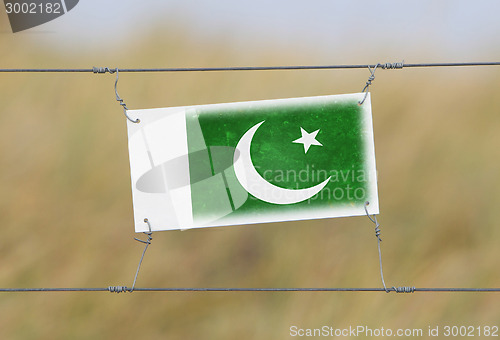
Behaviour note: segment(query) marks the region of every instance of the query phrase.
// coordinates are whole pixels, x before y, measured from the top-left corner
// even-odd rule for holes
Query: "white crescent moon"
[[[263,201],[276,204],[291,204],[300,202],[309,199],[315,195],[325,187],[331,177],[313,187],[301,189],[285,189],[272,184],[265,180],[256,170],[251,159],[250,153],[250,149],[253,137],[257,130],[265,121],[262,121],[251,128],[244,134],[237,144],[233,159],[235,173],[238,180],[245,190],[254,196]]]

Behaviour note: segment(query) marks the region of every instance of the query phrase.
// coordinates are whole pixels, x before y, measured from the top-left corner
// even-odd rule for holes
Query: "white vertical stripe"
[[[132,186],[136,227],[136,232],[144,231],[148,228],[143,219],[148,218],[154,230],[179,229],[191,228],[193,224],[191,193],[189,182],[189,165],[185,111],[159,109],[157,110],[134,110],[135,116],[141,119],[141,123],[134,125],[129,125],[129,150],[131,166]],[[137,181],[142,177],[147,178],[150,170],[161,166],[163,181],[151,182],[151,185],[164,185],[166,190],[162,193],[144,192],[137,188]],[[174,162],[175,170],[171,166],[165,167],[170,162]],[[163,171],[168,168],[171,172]],[[151,178],[147,180],[155,180]]]
[[[129,136],[129,149],[130,159],[131,175],[133,182],[132,184],[135,186],[135,182],[144,174],[148,171],[151,170],[152,166],[149,161],[147,145],[146,145],[142,130],[138,130],[133,136]]]
[[[157,166],[165,162],[188,154],[187,137],[185,114],[184,112],[180,112],[155,121],[145,126],[144,129],[145,134],[154,165]]]

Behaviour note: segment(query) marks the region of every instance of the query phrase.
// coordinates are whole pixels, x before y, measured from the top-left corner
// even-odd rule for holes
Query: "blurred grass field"
[[[113,97],[114,75],[74,74],[0,74],[0,228],[0,287],[105,287],[111,285],[130,285],[144,245],[134,241],[125,116]],[[496,217],[500,203],[499,156],[500,98],[497,94],[499,68],[477,68],[378,70],[371,90],[381,212],[382,242],[385,280],[389,286],[445,287],[500,287],[500,231]],[[499,325],[499,294],[416,293],[404,295],[371,293],[137,293],[129,294],[91,293],[0,293],[0,339],[11,339],[286,339],[291,325],[308,328],[329,325],[339,327],[364,325],[375,328],[425,328],[437,325]],[[139,275],[137,287],[380,287],[377,247],[372,223],[365,217],[347,218],[155,233]],[[130,109],[147,108],[360,92],[369,74],[367,70],[340,71],[300,71],[151,74],[121,74],[118,89]],[[177,39],[154,44],[155,36],[138,47],[125,46],[108,57],[93,58],[90,53],[71,60],[22,38],[13,44],[5,33],[0,36],[0,44],[10,48],[0,52],[1,67],[89,67],[230,66],[238,52],[223,42],[195,46],[180,30]],[[290,64],[300,64],[308,56],[283,53],[264,55],[254,65],[280,65],[285,57]]]

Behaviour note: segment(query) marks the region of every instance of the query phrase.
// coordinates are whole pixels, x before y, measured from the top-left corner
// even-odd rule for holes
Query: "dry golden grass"
[[[0,241],[0,287],[102,287],[110,285],[130,285],[143,247],[134,240],[125,119],[113,96],[113,76],[85,74],[0,74],[0,223],[3,232]],[[388,71],[378,71],[372,94],[380,201],[385,275],[388,285],[427,287],[497,287],[500,281],[499,254],[500,230],[495,216],[500,203],[499,156],[500,99],[496,94],[499,72],[493,67]],[[372,293],[136,293],[131,294],[87,293],[1,293],[0,298],[0,338],[5,339],[261,339],[288,339],[290,325],[305,327],[364,325],[372,327],[427,329],[427,325],[499,325],[499,294],[422,294],[404,295]],[[367,218],[359,217],[190,231],[156,233],[141,270],[137,286],[148,287],[380,287],[377,251],[373,227]],[[131,109],[358,92],[369,74],[366,70],[348,71],[255,72],[167,74],[122,74],[118,90]],[[0,52],[1,67],[177,66],[216,66],[232,64],[230,45],[205,44],[200,52],[195,45],[180,38],[153,45],[154,37],[137,47],[125,47],[108,57],[93,58],[90,53],[68,61],[34,44],[29,36],[13,41],[11,35],[1,34],[0,44],[9,48]],[[280,55],[262,55],[260,65],[281,64]]]

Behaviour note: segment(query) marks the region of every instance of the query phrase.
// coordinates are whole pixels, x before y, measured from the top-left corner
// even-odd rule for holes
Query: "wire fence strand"
[[[345,69],[361,69],[372,68],[379,66],[384,69],[401,68],[445,67],[489,66],[500,66],[500,62],[445,62],[441,63],[387,63],[365,64],[324,65],[308,65],[286,66],[246,66],[224,67],[190,67],[168,68],[118,68],[114,67],[72,68],[17,68],[7,69],[9,68],[0,69],[1,73],[106,73],[110,70],[117,70],[122,73],[127,72],[205,72],[228,71],[259,71],[282,70],[322,70]],[[388,67],[390,66],[400,65],[402,67]]]
[[[177,288],[173,287],[163,288],[142,288],[134,287],[133,292],[380,292],[389,293],[383,288]],[[108,287],[106,288],[0,288],[0,293],[27,292],[119,292],[132,292],[126,288],[120,291],[113,290],[114,287]],[[493,292],[500,293],[500,288],[421,288],[411,287],[412,291],[394,291],[397,293],[424,293],[439,292],[462,293]]]
[[[118,68],[114,67],[72,68],[6,68],[0,69],[0,73],[91,73],[98,74],[119,72],[123,73],[142,72],[211,72],[234,71],[261,71],[284,70],[324,70],[347,69],[372,69],[378,67],[385,69],[420,68],[431,67],[466,67],[489,66],[500,66],[500,62],[455,62],[433,63],[401,63],[352,64],[338,65],[308,65],[286,66],[247,66],[225,67],[190,67],[168,68]],[[414,293],[418,292],[422,293],[441,292],[459,293],[500,292],[500,288],[425,288],[407,287],[377,288],[173,288],[136,288],[134,279],[134,286],[130,288],[123,286],[110,286],[106,288],[0,288],[0,293],[35,292],[112,292],[116,293],[127,292],[242,292],[355,292]]]

